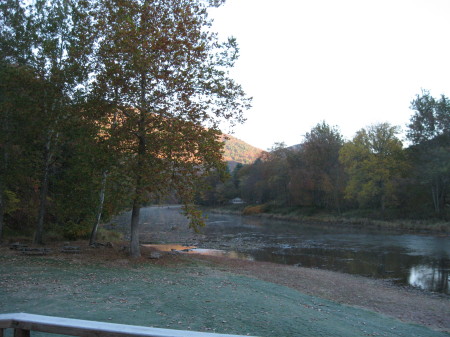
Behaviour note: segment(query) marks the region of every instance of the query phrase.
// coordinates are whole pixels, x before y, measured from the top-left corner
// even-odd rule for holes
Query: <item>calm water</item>
[[[375,231],[366,231],[339,228],[339,225],[324,228],[297,223],[231,215],[208,214],[207,226],[203,230],[204,237],[198,241],[199,247],[213,248],[223,250],[235,257],[293,265],[339,271],[347,273],[391,280],[400,284],[409,285],[423,289],[449,294],[450,274],[450,236],[443,237],[403,234],[404,235]],[[186,221],[177,208],[166,208],[150,207],[143,210],[141,218],[143,232],[152,230],[152,223],[166,221],[179,226],[185,225]]]

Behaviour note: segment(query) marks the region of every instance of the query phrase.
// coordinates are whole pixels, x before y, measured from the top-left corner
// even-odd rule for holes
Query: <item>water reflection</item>
[[[178,244],[144,244],[141,246],[146,247],[153,248],[159,251],[165,252],[178,251],[185,251],[196,248],[198,247],[193,246],[189,246]]]
[[[212,256],[226,257],[230,258],[246,260],[254,261],[254,258],[250,255],[244,253],[240,253],[236,251],[228,251],[216,249],[206,249],[197,248],[186,251],[189,254],[196,254]]]
[[[439,265],[435,266],[425,265],[420,265],[412,267],[410,271],[409,280],[408,280],[410,285],[426,290],[430,290],[440,292],[449,293],[449,286],[450,282],[448,261],[442,259]]]
[[[142,244],[143,247],[153,248],[158,251],[165,252],[175,252],[187,254],[195,254],[212,256],[225,257],[236,259],[238,259],[254,261],[254,259],[251,255],[234,251],[229,251],[217,249],[209,249],[199,248],[195,246],[189,246],[178,244]]]

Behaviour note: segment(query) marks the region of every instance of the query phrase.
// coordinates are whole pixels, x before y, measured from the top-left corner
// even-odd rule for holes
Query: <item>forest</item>
[[[290,209],[309,214],[320,211],[336,214],[352,214],[364,217],[384,219],[440,219],[446,221],[450,220],[450,100],[444,95],[436,98],[424,89],[421,94],[416,96],[411,103],[412,114],[405,134],[407,146],[401,140],[401,129],[388,123],[375,124],[359,130],[351,140],[344,140],[337,127],[329,125],[325,122],[319,123],[306,134],[302,143],[292,147],[286,147],[283,143],[274,145],[272,149],[250,165],[238,165],[231,173],[231,179],[222,183],[217,175],[209,177],[210,190],[198,197],[200,203],[212,206],[228,204],[231,198],[240,197],[248,204],[247,212],[262,212],[279,208]]]
[[[386,123],[362,128],[351,141],[345,141],[337,128],[322,122],[310,131],[299,146],[290,148],[277,144],[253,163],[237,166],[227,175],[221,126],[225,123],[229,127],[244,121],[244,113],[251,105],[251,99],[228,74],[238,57],[238,46],[234,37],[221,42],[214,32],[209,31],[211,24],[207,14],[208,7],[221,5],[223,1],[182,0],[158,1],[94,1],[36,0],[30,4],[19,0],[5,0],[0,3],[0,240],[6,236],[33,237],[36,244],[47,240],[87,238],[94,240],[99,226],[124,210],[131,210],[131,254],[139,257],[139,214],[141,207],[152,203],[181,202],[194,230],[203,224],[201,214],[194,205],[226,205],[231,198],[240,197],[249,205],[291,207],[340,213],[349,211],[372,212],[384,217],[391,216],[424,219],[449,219],[450,165],[450,101],[445,95],[435,98],[425,91],[414,99],[411,106],[413,112],[407,133],[407,148],[399,138],[399,129]]]
[[[238,45],[233,37],[223,41],[211,30],[208,8],[220,6],[224,1],[183,0],[155,1],[126,0],[57,1],[39,0],[34,1],[4,0],[0,5],[0,236],[20,235],[33,238],[35,244],[55,239],[95,238],[100,223],[125,210],[131,210],[131,256],[139,257],[139,210],[148,203],[174,199],[182,205],[193,229],[203,224],[201,214],[193,205],[195,193],[208,173],[225,171],[221,126],[231,127],[244,121],[243,112],[250,107],[251,101],[240,85],[230,78],[228,70],[238,57]]]

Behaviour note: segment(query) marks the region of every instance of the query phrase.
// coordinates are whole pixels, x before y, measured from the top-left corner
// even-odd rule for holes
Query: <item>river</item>
[[[191,235],[181,242],[166,242],[193,245],[201,249],[192,251],[199,253],[221,254],[238,258],[325,269],[387,280],[400,285],[407,285],[425,290],[449,294],[450,274],[450,236],[440,236],[405,234],[375,230],[362,230],[335,225],[321,226],[256,217],[207,213],[207,226],[203,228],[201,235]],[[187,221],[178,207],[148,207],[141,210],[141,241],[148,243],[161,243],[161,237],[153,241],[148,239],[155,230],[161,234],[187,230]],[[114,220],[124,232],[128,233],[129,214],[125,213]]]

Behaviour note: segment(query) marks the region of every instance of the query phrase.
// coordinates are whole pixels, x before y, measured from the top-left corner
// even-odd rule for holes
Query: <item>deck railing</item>
[[[6,314],[0,314],[0,337],[4,337],[4,329],[14,329],[14,337],[30,337],[30,331],[36,331],[57,334],[86,337],[126,337],[130,336],[149,337],[245,337],[243,336],[178,330],[119,324],[66,318],[22,313],[10,313]]]

